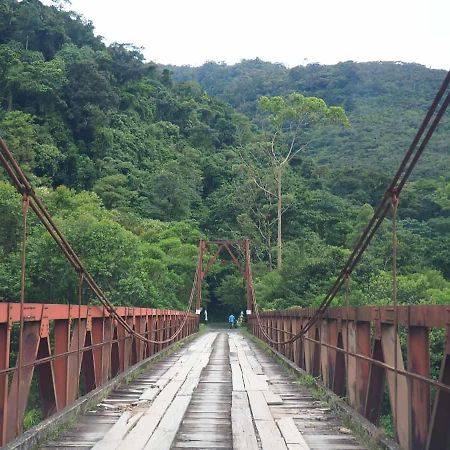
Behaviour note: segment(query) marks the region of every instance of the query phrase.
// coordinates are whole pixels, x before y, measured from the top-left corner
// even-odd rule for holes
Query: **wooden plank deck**
[[[264,352],[237,330],[214,329],[205,333],[173,354],[152,365],[149,370],[127,385],[123,385],[54,440],[43,445],[41,449],[78,449],[82,450],[131,449],[148,449],[159,450],[180,449],[294,450],[323,449],[327,448],[349,450],[364,449],[325,405],[313,398],[307,388],[298,385],[292,377],[269,355]]]

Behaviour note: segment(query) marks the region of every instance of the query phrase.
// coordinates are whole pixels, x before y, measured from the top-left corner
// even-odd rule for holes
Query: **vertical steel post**
[[[365,404],[365,411],[364,416],[371,422],[376,425],[378,424],[380,416],[386,375],[386,369],[371,363],[370,365],[368,383],[367,394]],[[377,336],[373,341],[372,350],[372,359],[377,361],[384,362],[383,352],[381,342],[381,337]]]
[[[367,394],[370,363],[358,358],[356,360],[356,404],[358,412],[363,415],[365,411],[365,405]],[[370,357],[371,344],[370,337],[370,322],[356,321],[356,347],[357,353],[365,356]]]
[[[410,449],[410,416],[409,411],[410,411],[408,391],[408,384],[406,376],[398,374],[397,370],[392,371],[387,371],[387,378],[391,408],[396,426],[397,435],[399,443],[402,448]],[[404,366],[400,343],[400,339],[395,326],[390,324],[382,324],[381,329],[381,341],[384,359],[387,364],[397,369],[404,370]]]
[[[244,270],[246,286],[247,308],[247,316],[250,316],[253,312],[253,288],[252,284],[251,265],[250,244],[250,240],[246,238],[245,243],[245,272]]]
[[[17,435],[16,431],[17,423],[21,426],[26,408],[34,370],[34,366],[27,365],[36,360],[37,353],[40,340],[40,322],[36,321],[24,322],[23,335],[23,343],[22,364],[29,367],[22,367],[20,379],[19,378],[18,370],[15,371],[10,388],[8,403],[8,422],[6,432],[6,440],[9,441]],[[20,402],[16,402],[19,396]],[[20,396],[18,394],[19,390]]]
[[[3,446],[6,442],[7,411],[8,407],[8,375],[6,374],[0,376],[0,445]],[[7,323],[1,324],[0,327],[0,369],[5,369],[9,368],[10,348],[10,339],[11,327],[9,317]],[[10,306],[8,303],[8,317],[9,315]]]
[[[333,383],[336,365],[337,351],[333,349],[329,349],[328,354],[328,387],[333,390]],[[328,327],[327,340],[330,345],[337,346],[338,334],[338,325],[336,319],[331,319],[333,320],[328,320]]]
[[[67,404],[68,367],[68,356],[64,356],[56,359],[53,362],[53,367],[55,378],[56,400],[57,410],[63,409]],[[66,352],[69,350],[70,330],[70,319],[54,320],[54,351],[55,355],[61,354]]]
[[[110,379],[111,375],[111,360],[112,350],[113,328],[113,319],[110,317],[106,317],[104,324],[104,341],[106,344],[103,348],[103,378],[104,382]]]
[[[199,315],[201,311],[201,298],[202,294],[203,270],[203,255],[206,244],[205,240],[200,240],[199,249],[198,259],[197,280],[197,297],[196,310],[196,314]]]
[[[320,358],[321,360],[321,372],[322,378],[324,385],[328,387],[330,378],[329,377],[330,370],[329,369],[329,349],[325,346],[321,346]],[[320,337],[321,343],[329,343],[328,331],[329,331],[328,327],[329,321],[322,318],[320,325]]]
[[[425,449],[428,435],[428,429],[430,417],[430,386],[420,380],[410,379],[408,385],[410,397],[410,405],[411,421],[410,419],[411,447],[412,450]],[[428,328],[424,327],[410,326],[408,332],[408,369],[413,372],[429,378],[430,372],[429,337]]]
[[[103,354],[106,349],[103,345],[92,349],[94,364],[95,382],[96,388],[102,384],[106,381],[103,377],[104,376],[103,365]],[[93,345],[99,344],[104,342],[104,318],[92,318],[92,324],[91,339]]]

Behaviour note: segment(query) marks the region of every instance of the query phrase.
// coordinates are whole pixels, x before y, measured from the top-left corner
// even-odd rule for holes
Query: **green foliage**
[[[356,170],[371,174],[375,171],[391,175],[423,119],[424,112],[431,102],[446,73],[442,70],[431,70],[418,64],[382,62],[357,63],[349,61],[333,65],[310,64],[289,69],[280,64],[273,64],[256,59],[242,61],[234,65],[209,62],[199,67],[169,67],[176,81],[196,80],[209,94],[217,96],[255,120],[258,115],[258,99],[262,96],[274,97],[279,96],[284,97],[293,92],[322,99],[328,104],[345,108],[351,126],[344,129],[331,129],[325,125],[317,128],[309,137],[310,145],[307,153],[324,168],[337,173]],[[449,135],[449,124],[442,124],[413,176],[417,178],[440,175],[447,176],[450,162],[446,141]],[[345,185],[345,180],[332,174],[329,178]]]
[[[220,301],[226,305],[230,306],[233,311],[243,310],[244,308],[245,289],[244,280],[241,274],[229,274],[224,277],[216,291],[217,296],[222,300]]]
[[[26,1],[6,0],[0,3],[0,132],[82,260],[115,303],[183,308],[190,291],[200,237],[252,239],[255,286],[261,305],[268,308],[314,305],[321,301],[377,204],[404,149],[408,146],[444,73],[413,64],[344,62],[333,66],[310,65],[291,69],[257,60],[230,66],[210,62],[199,68],[165,68],[146,62],[136,46],[115,43],[107,46],[94,33],[93,24],[56,6],[43,6],[38,0]],[[399,214],[399,300],[403,303],[449,303],[450,193],[448,144],[449,127],[443,122],[401,196]],[[27,295],[30,301],[74,302],[76,294],[76,274],[31,213],[28,243]],[[20,197],[0,174],[0,299],[17,299],[19,291],[21,224]],[[390,302],[390,221],[383,225],[351,279],[351,304],[381,304]],[[203,298],[224,312],[246,304],[242,278],[233,267],[218,267],[211,271],[204,287]],[[273,272],[276,244],[277,201],[263,190],[255,188],[255,180],[274,194],[271,148],[279,158],[288,156],[293,137],[296,141],[282,175],[284,262],[281,272]],[[85,301],[92,300],[92,294],[85,292]]]
[[[63,186],[55,190],[41,189],[37,191],[54,215],[55,220],[87,268],[115,304],[182,308],[189,295],[197,254],[197,243],[201,233],[188,223],[148,221],[140,220],[140,226],[131,232],[114,220],[115,213],[105,209],[96,194],[85,192],[77,193]],[[29,300],[69,303],[76,302],[77,279],[74,271],[48,233],[35,220],[30,223],[30,230],[27,245],[27,295]],[[6,212],[10,222],[0,221],[5,233],[1,235],[9,238],[1,243],[3,257],[0,263],[0,298],[13,299],[18,297],[20,266],[20,239],[17,233],[20,229],[21,214],[20,209],[20,198],[8,184],[1,182],[0,187],[0,209]],[[84,301],[94,301],[93,294],[86,291]],[[183,241],[179,236],[183,233]]]
[[[41,422],[43,418],[42,415],[41,411],[38,409],[30,409],[25,413],[23,421],[23,425],[24,431],[25,431],[31,428]]]
[[[307,97],[297,92],[293,92],[285,98],[279,96],[271,97],[263,96],[258,99],[258,106],[259,110],[268,114],[271,125],[278,129],[283,128],[286,126],[290,129],[294,129],[298,126],[307,126],[319,122],[328,121],[343,124],[348,126],[349,122],[342,107],[328,107],[323,99],[315,97]]]
[[[11,111],[6,113],[3,119],[0,123],[0,128],[5,139],[8,143],[9,147],[16,157],[19,163],[29,167],[33,167],[35,156],[34,149],[37,138],[37,128],[34,123],[34,119],[32,115],[19,111]]]

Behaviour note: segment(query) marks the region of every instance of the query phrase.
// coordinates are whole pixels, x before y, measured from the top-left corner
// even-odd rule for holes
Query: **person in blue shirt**
[[[232,314],[230,314],[228,320],[229,324],[229,328],[234,328],[235,318],[236,317]]]

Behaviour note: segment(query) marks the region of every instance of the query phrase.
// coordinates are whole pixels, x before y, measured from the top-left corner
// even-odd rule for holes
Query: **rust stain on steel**
[[[414,379],[410,381],[411,409],[411,449],[416,450],[423,449],[426,445],[428,434],[428,426],[430,419],[430,391],[427,387],[426,383]],[[410,327],[408,335],[408,366],[410,371],[429,378],[430,372],[429,330],[424,327]]]

